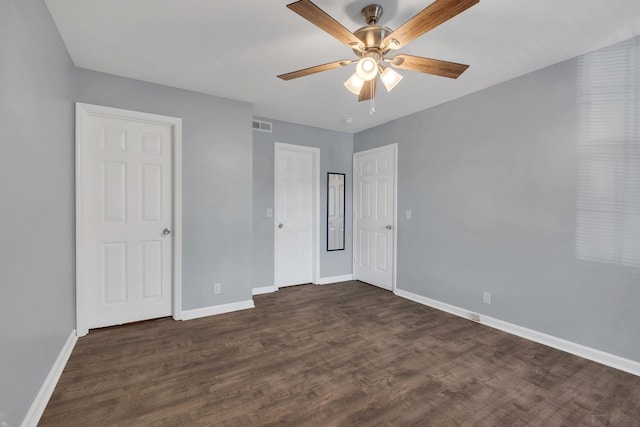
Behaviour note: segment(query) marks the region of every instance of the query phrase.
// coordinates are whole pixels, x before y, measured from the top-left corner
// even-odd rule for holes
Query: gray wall
[[[42,0],[3,0],[0,5],[0,127],[3,131],[0,165],[0,384],[0,423],[19,426],[74,325],[74,187],[73,100],[183,118],[183,308],[190,309],[250,299],[251,287],[273,285],[273,220],[266,217],[266,209],[273,206],[273,141],[320,147],[322,181],[328,171],[347,173],[347,211],[351,210],[351,152],[395,142],[399,143],[399,202],[398,283],[399,288],[639,361],[640,345],[637,336],[640,272],[634,267],[576,259],[577,174],[581,163],[576,151],[578,127],[575,59],[356,135],[352,135],[274,121],[274,134],[251,132],[251,104],[244,103],[74,68]],[[347,218],[347,251],[326,252],[326,221],[321,222],[321,277],[351,274],[351,217]],[[481,305],[481,292],[493,292],[493,305]],[[326,186],[321,186],[321,212],[326,212]],[[223,283],[222,295],[213,296],[213,282]],[[403,220],[406,208],[413,211],[412,221]]]
[[[0,411],[0,421],[16,427],[20,424],[75,324],[74,281],[73,105],[71,99],[71,76],[72,64],[43,2],[39,0],[3,0],[0,4],[0,128],[2,132],[0,164],[0,317]]]
[[[76,68],[74,75],[74,94],[76,101],[182,118],[183,138],[183,309],[191,309],[247,300],[251,299],[252,212],[252,137],[251,132],[252,104],[182,90]],[[213,295],[213,285],[216,281],[222,284],[222,294]]]
[[[577,60],[570,60],[445,104],[356,134],[353,147],[358,151],[394,142],[399,144],[398,206],[399,218],[397,284],[399,288],[640,362],[640,341],[638,337],[640,289],[640,271],[633,267],[576,259],[577,174],[581,157],[577,154],[578,134]],[[491,291],[493,300],[491,305],[482,304],[482,291]],[[404,212],[411,209],[413,220],[405,220]]]
[[[352,192],[352,169],[353,135],[262,118],[257,119],[273,122],[273,133],[253,131],[253,233],[254,237],[253,254],[253,287],[274,286],[274,220],[266,216],[266,210],[274,207],[274,143],[278,142],[320,148],[320,255],[320,277],[329,277],[352,273],[351,215],[347,215],[346,222],[345,251],[326,251],[326,235],[327,231],[326,216],[327,203],[326,196],[327,188],[326,181],[328,172],[346,173],[346,213],[351,212]]]

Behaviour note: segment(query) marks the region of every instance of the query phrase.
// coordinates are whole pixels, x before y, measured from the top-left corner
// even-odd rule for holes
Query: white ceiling
[[[354,133],[462,96],[512,78],[640,34],[640,0],[485,0],[416,40],[398,52],[470,64],[470,68],[457,80],[400,70],[405,77],[390,94],[379,85],[373,117],[369,113],[369,102],[357,103],[357,97],[346,90],[342,84],[354,70],[350,66],[286,82],[275,77],[279,74],[355,56],[351,50],[286,7],[292,0],[241,0],[225,1],[202,0],[45,0],[76,66],[122,76],[253,103],[255,115],[317,127]],[[352,31],[364,25],[359,11],[373,0],[315,0],[316,4]],[[385,10],[380,24],[395,29],[433,0],[376,0]],[[344,118],[353,118],[352,124],[345,123]]]

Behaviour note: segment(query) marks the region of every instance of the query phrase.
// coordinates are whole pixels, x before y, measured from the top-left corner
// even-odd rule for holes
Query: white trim
[[[467,310],[445,303],[422,296],[406,291],[397,288],[394,294],[401,297],[448,313],[471,320],[471,315],[475,314]]]
[[[72,330],[43,383],[31,406],[21,424],[22,427],[36,427],[51,397],[70,356],[74,348],[78,338],[76,330]]]
[[[173,130],[174,151],[173,152],[173,255],[173,278],[172,307],[173,311],[172,316],[174,320],[182,320],[182,218],[182,119],[175,119]]]
[[[314,230],[313,243],[312,243],[314,252],[313,279],[314,283],[317,283],[320,279],[320,160],[321,152],[320,148],[314,148],[315,188],[314,187],[315,197],[314,221],[315,225]]]
[[[501,320],[477,313],[455,306],[405,291],[396,288],[395,295],[447,312],[454,315],[475,321],[481,324],[563,351],[616,369],[640,376],[640,362],[628,359],[609,353],[530,329]]]
[[[85,304],[80,303],[85,300],[85,293],[83,287],[79,285],[81,278],[84,277],[82,256],[83,252],[84,230],[82,219],[84,216],[82,194],[84,194],[82,177],[83,161],[82,137],[84,126],[84,104],[76,103],[75,114],[75,220],[75,233],[76,239],[75,243],[76,291],[76,332],[79,337],[84,336],[88,333],[88,316],[85,312]]]
[[[182,310],[182,320],[190,320],[205,317],[237,311],[255,308],[253,300],[247,300],[231,303],[188,310]]]
[[[396,292],[397,274],[397,260],[398,220],[398,142],[386,145],[353,153],[352,169],[352,243],[354,252],[352,256],[352,268],[353,274],[351,280],[358,280],[356,276],[355,245],[357,237],[355,208],[356,204],[356,178],[355,174],[356,166],[356,159],[358,155],[369,154],[390,149],[393,151],[394,171],[394,198],[393,202],[394,216],[393,228],[392,232],[393,236],[393,244],[392,265],[393,269],[392,276],[392,292]]]
[[[393,149],[394,159],[394,206],[393,243],[393,256],[392,263],[393,267],[392,282],[392,293],[397,289],[397,253],[398,231],[398,225],[399,221],[398,216],[398,144],[394,143],[390,145]]]
[[[76,259],[76,326],[77,336],[81,337],[87,334],[89,322],[86,310],[86,296],[82,286],[84,275],[82,268],[84,264],[83,236],[84,222],[82,180],[83,161],[82,138],[84,134],[85,116],[92,115],[108,117],[122,118],[144,122],[168,125],[172,127],[173,131],[172,179],[173,183],[173,222],[172,226],[173,234],[172,315],[175,320],[180,320],[182,316],[182,184],[182,120],[178,118],[76,102],[75,155],[75,161],[76,247],[75,255]]]
[[[353,274],[346,274],[348,275],[344,275],[328,277],[321,278],[314,284],[321,285],[350,281],[353,280]]]
[[[264,286],[266,287],[262,287],[254,288],[252,290],[252,295],[259,295],[271,293],[275,292],[279,290],[279,288],[275,286]]]
[[[276,181],[277,175],[276,160],[277,162],[277,150],[282,149],[304,151],[309,152],[313,154],[314,170],[313,178],[314,182],[313,188],[315,195],[313,196],[314,206],[312,210],[313,221],[312,244],[313,251],[312,258],[312,283],[317,283],[320,279],[320,249],[319,245],[320,227],[320,157],[321,153],[320,148],[278,142],[274,142],[274,218],[277,218],[277,207],[275,201],[275,191],[277,187]],[[274,220],[274,282],[276,287],[280,286],[277,280],[277,248],[276,244],[277,238],[277,231]]]

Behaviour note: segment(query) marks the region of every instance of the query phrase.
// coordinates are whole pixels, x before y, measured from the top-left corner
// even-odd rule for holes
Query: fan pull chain
[[[372,94],[370,101],[370,116],[374,116],[373,115],[375,112],[375,92],[374,79],[370,79],[372,80],[370,81]]]

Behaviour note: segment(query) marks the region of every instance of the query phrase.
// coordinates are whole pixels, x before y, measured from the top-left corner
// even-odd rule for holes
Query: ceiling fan
[[[355,73],[344,83],[346,88],[358,96],[359,101],[374,99],[378,74],[387,91],[391,91],[403,77],[391,68],[421,72],[456,79],[467,69],[468,65],[404,54],[398,54],[391,58],[385,57],[388,53],[405,46],[410,42],[476,4],[480,0],[437,0],[407,21],[394,31],[377,24],[384,11],[380,5],[372,4],[363,8],[361,13],[367,25],[352,33],[337,21],[309,0],[301,0],[287,5],[287,7],[351,48],[359,58],[354,60],[345,59],[276,76],[282,80],[290,80],[357,63]],[[388,63],[391,67],[383,65]]]

